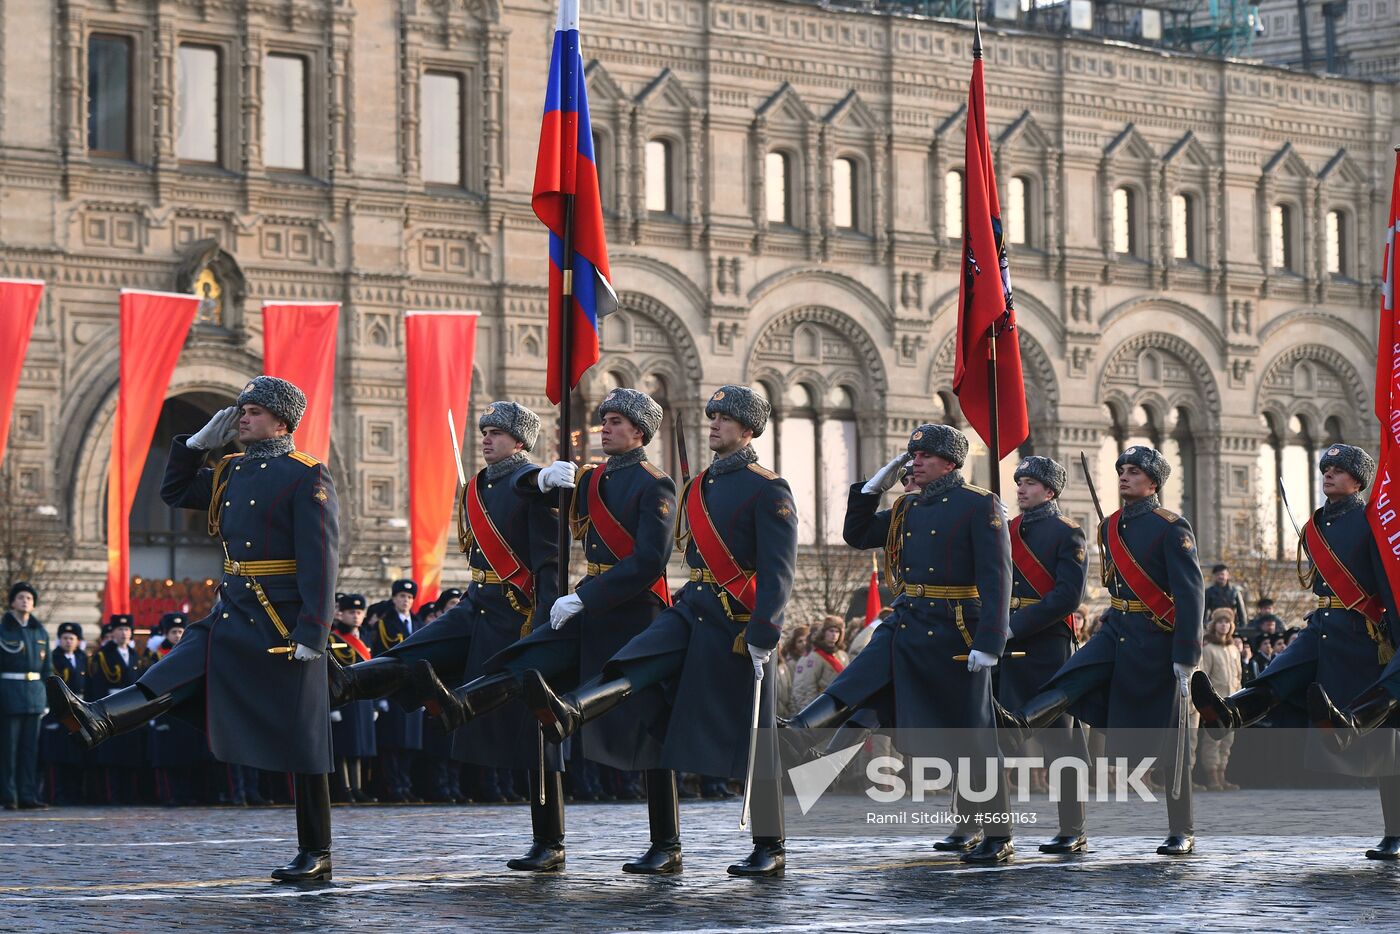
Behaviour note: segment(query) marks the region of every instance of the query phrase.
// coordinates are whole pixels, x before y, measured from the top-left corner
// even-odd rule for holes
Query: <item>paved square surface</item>
[[[625,876],[619,866],[646,847],[645,807],[639,803],[570,805],[567,871],[540,876],[508,871],[503,861],[525,851],[529,818],[525,806],[335,807],[335,880],[307,889],[270,884],[266,873],[295,854],[292,809],[72,808],[0,817],[0,855],[7,869],[0,890],[0,929],[31,932],[202,931],[708,931],[915,931],[946,927],[967,931],[1045,927],[1118,930],[1393,930],[1400,921],[1400,864],[1366,861],[1362,853],[1381,836],[1375,791],[1253,791],[1198,795],[1198,828],[1223,827],[1225,832],[1200,832],[1197,856],[1175,860],[1154,855],[1161,837],[1092,835],[1095,810],[1090,806],[1091,853],[1069,858],[1040,855],[1034,845],[1050,835],[1044,828],[1025,829],[1015,861],[1001,867],[973,868],[929,848],[935,835],[827,832],[799,820],[790,798],[789,872],[779,881],[728,878],[725,866],[748,851],[748,837],[737,830],[738,802],[686,802],[682,807],[686,871],[675,878]],[[1324,803],[1357,816],[1373,815],[1374,833],[1314,839],[1285,835],[1291,817],[1320,807]],[[1238,832],[1276,826],[1267,836]]]

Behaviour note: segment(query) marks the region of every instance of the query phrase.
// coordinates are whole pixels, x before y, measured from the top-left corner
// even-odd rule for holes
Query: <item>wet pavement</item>
[[[582,804],[569,807],[568,866],[562,874],[532,875],[505,870],[503,861],[525,851],[529,816],[525,806],[368,806],[335,808],[335,881],[306,888],[273,885],[266,873],[295,854],[295,833],[291,808],[70,808],[0,817],[0,856],[7,870],[0,891],[0,930],[35,932],[200,931],[631,931],[917,931],[952,926],[965,931],[1056,926],[1120,930],[1223,930],[1394,929],[1400,914],[1400,864],[1365,860],[1362,852],[1379,838],[1379,808],[1374,791],[1329,791],[1327,806],[1375,818],[1374,834],[1307,838],[1288,834],[1289,816],[1317,809],[1316,792],[1267,790],[1198,795],[1198,827],[1228,827],[1225,833],[1200,832],[1197,855],[1182,860],[1155,856],[1160,837],[1092,835],[1089,854],[1052,858],[1034,850],[1045,830],[1025,830],[1015,860],[1000,867],[971,867],[928,847],[933,837],[808,826],[789,798],[789,869],[783,879],[745,880],[728,877],[724,867],[748,851],[747,836],[737,829],[738,801],[684,803],[685,872],[675,877],[653,878],[624,875],[619,866],[646,848],[644,804]]]

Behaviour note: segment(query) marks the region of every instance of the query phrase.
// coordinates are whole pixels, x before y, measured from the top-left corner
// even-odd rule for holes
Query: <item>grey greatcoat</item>
[[[215,759],[267,770],[300,773],[330,773],[332,766],[326,658],[300,663],[267,650],[300,643],[324,654],[335,606],[334,595],[338,558],[338,501],[329,470],[300,451],[262,459],[229,454],[220,475],[219,498],[214,498],[214,471],[203,466],[204,452],[186,448],[186,436],[176,436],[172,445],[161,494],[169,506],[206,511],[217,501],[219,536],[233,562],[295,560],[295,572],[246,577],[226,569],[211,615],[189,626],[180,644],[142,676],[139,683],[155,694],[174,693],[178,712],[204,726]],[[251,581],[257,580],[286,630],[282,633],[255,596]]]

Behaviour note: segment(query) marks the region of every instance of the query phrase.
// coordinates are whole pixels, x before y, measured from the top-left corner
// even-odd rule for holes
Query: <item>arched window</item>
[[[645,195],[646,207],[649,212],[668,214],[674,213],[672,196],[673,186],[672,146],[668,140],[653,139],[646,144],[645,175]]]
[[[790,198],[792,175],[792,158],[788,153],[779,151],[768,152],[765,161],[765,181],[766,217],[770,224],[790,225],[794,222]]]
[[[962,170],[953,170],[946,173],[944,180],[944,226],[945,236],[951,240],[961,240],[963,235],[963,212],[964,176]]]
[[[854,160],[847,158],[837,158],[833,164],[832,191],[833,200],[832,221],[834,228],[850,229],[857,227],[857,209],[856,168]]]
[[[1174,260],[1191,262],[1196,260],[1195,231],[1196,218],[1195,199],[1191,194],[1179,193],[1172,197],[1172,243]]]
[[[1028,195],[1030,184],[1026,178],[1017,175],[1008,181],[1006,203],[1003,207],[1003,214],[1005,241],[1010,244],[1024,245],[1030,242],[1030,235]]]
[[[1276,270],[1295,271],[1294,236],[1294,217],[1292,205],[1276,204],[1271,207],[1270,218],[1270,251],[1271,267]]]
[[[1113,247],[1115,253],[1125,255],[1139,255],[1137,204],[1136,192],[1129,188],[1121,187],[1114,190],[1112,198],[1112,225]]]
[[[1326,251],[1327,273],[1336,276],[1347,276],[1349,272],[1349,246],[1346,235],[1345,217],[1341,212],[1333,210],[1326,214]]]

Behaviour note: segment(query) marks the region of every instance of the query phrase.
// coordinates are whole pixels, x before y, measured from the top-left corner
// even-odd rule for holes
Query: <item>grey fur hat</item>
[[[1058,497],[1062,491],[1067,480],[1067,473],[1065,467],[1052,459],[1044,456],[1030,456],[1021,460],[1014,473],[1013,480],[1018,481],[1024,476],[1041,483],[1048,488]]]
[[[272,413],[287,424],[289,433],[295,431],[307,408],[307,400],[303,391],[293,383],[283,379],[266,375],[261,375],[252,379],[238,396],[235,404],[239,407],[250,403],[261,407]]]
[[[537,440],[540,424],[539,416],[531,410],[517,403],[509,401],[496,401],[487,405],[477,422],[479,431],[492,426],[501,429],[523,443],[525,451],[532,451]]]
[[[908,444],[908,452],[912,455],[920,451],[943,458],[961,468],[965,462],[970,443],[962,432],[948,425],[927,423],[919,426],[911,434]]]
[[[662,407],[646,393],[631,388],[618,388],[611,391],[598,407],[599,418],[608,413],[616,413],[626,418],[642,431],[644,444],[649,444],[655,435],[661,424],[663,416]]]
[[[1373,458],[1362,448],[1350,445],[1338,443],[1327,448],[1319,461],[1319,470],[1324,471],[1330,466],[1336,466],[1354,477],[1361,485],[1362,490],[1369,487],[1375,476],[1376,464]]]
[[[1159,451],[1149,446],[1141,445],[1130,447],[1123,451],[1115,462],[1115,471],[1126,465],[1132,465],[1138,467],[1150,476],[1160,490],[1171,474],[1171,468],[1164,455]]]
[[[771,411],[771,406],[769,402],[749,387],[729,384],[720,387],[711,397],[706,406],[705,413],[707,418],[719,413],[732,418],[751,430],[754,437],[758,437],[763,433]]]

